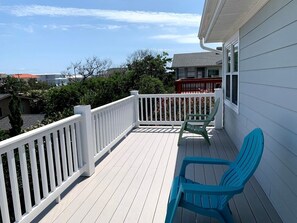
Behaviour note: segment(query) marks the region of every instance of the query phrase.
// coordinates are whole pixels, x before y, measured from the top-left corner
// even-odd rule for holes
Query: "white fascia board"
[[[218,35],[220,36],[218,37],[212,35],[218,31],[214,28],[217,21],[223,19],[220,18],[222,10],[226,2],[230,0],[206,0],[205,2],[204,9],[200,25],[199,34],[198,33],[199,39],[204,38],[204,43],[220,42],[224,42],[230,38],[235,33],[261,9],[269,0],[259,0],[255,3],[250,3],[254,5],[252,5],[249,11],[239,16],[235,15],[233,19],[234,23],[230,24],[230,28],[225,29],[226,33]],[[214,11],[214,6],[216,8]],[[214,12],[210,15],[208,14]],[[211,19],[207,18],[211,17]]]

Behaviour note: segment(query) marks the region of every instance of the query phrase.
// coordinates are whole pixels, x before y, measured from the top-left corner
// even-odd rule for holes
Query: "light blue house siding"
[[[282,218],[284,222],[297,222],[297,0],[271,0],[253,17],[239,30],[239,110],[238,114],[232,110],[227,106],[225,106],[225,128],[239,149],[245,135],[251,130],[256,127],[261,127],[265,135],[265,149],[260,166],[256,173],[256,177],[276,209]]]

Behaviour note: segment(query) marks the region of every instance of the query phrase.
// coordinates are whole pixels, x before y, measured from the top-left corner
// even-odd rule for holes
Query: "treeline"
[[[73,63],[62,73],[66,76],[69,75],[74,76],[79,75],[83,76],[83,79],[77,79],[73,78],[73,81],[64,86],[50,86],[45,83],[40,83],[33,80],[25,81],[13,78],[8,78],[6,82],[0,87],[0,92],[4,93],[19,94],[24,95],[31,98],[31,110],[35,113],[40,113],[45,114],[45,118],[42,123],[39,123],[28,130],[53,122],[73,114],[73,106],[81,104],[90,104],[92,108],[100,106],[125,97],[129,95],[131,90],[139,90],[139,92],[145,94],[168,93],[174,92],[174,73],[167,68],[167,64],[171,61],[167,53],[156,53],[149,50],[138,50],[129,56],[125,65],[120,68],[115,69],[110,73],[106,73],[111,63],[107,60],[101,60],[96,57],[88,58],[83,61]],[[0,130],[0,140],[6,138],[5,132]],[[22,123],[19,119],[17,123]],[[17,111],[13,111],[15,114]]]
[[[174,90],[174,75],[172,72],[168,72],[167,65],[171,60],[167,53],[157,54],[152,53],[149,51],[137,51],[128,60],[127,65],[115,70],[114,72],[108,75],[95,75],[89,76],[81,81],[71,83],[65,86],[52,88],[48,90],[44,96],[44,111],[47,117],[55,117],[59,113],[63,113],[63,116],[72,114],[73,110],[73,106],[80,104],[90,104],[92,108],[100,106],[127,96],[129,95],[131,90],[139,90],[140,93],[148,93],[152,94],[157,93],[172,93]]]

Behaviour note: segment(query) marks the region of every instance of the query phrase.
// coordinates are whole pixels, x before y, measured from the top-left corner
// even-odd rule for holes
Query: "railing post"
[[[134,90],[130,91],[130,94],[135,96],[134,101],[134,117],[135,127],[137,127],[138,129],[139,125],[139,92],[137,90]]]
[[[218,98],[220,98],[220,102],[217,113],[216,112],[215,121],[215,129],[222,129],[223,127],[223,103],[224,105],[223,96],[223,90],[220,88],[216,88],[215,91],[215,101]]]
[[[95,169],[94,155],[93,152],[94,151],[93,138],[94,137],[93,132],[91,116],[91,106],[89,105],[79,105],[74,107],[74,113],[76,114],[80,114],[82,115],[81,130],[82,153],[84,165],[85,163],[87,167],[86,172],[82,175],[85,176],[90,176],[94,173]]]

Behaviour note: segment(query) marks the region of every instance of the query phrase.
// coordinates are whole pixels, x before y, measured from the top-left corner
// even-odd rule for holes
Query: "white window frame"
[[[223,62],[224,68],[223,74],[224,72],[224,104],[233,110],[238,114],[239,112],[239,82],[240,84],[239,77],[240,79],[239,70],[239,34],[238,32],[233,36],[232,36],[228,41],[224,43],[224,58]],[[236,76],[235,75],[237,76],[237,82],[238,80],[237,87],[237,104],[232,103],[232,76]],[[233,48],[237,43],[238,49],[238,70],[236,73],[234,70],[234,57]],[[227,99],[226,94],[226,75],[230,75],[230,99]],[[228,60],[227,49],[231,50],[231,56],[230,73],[228,71]]]

